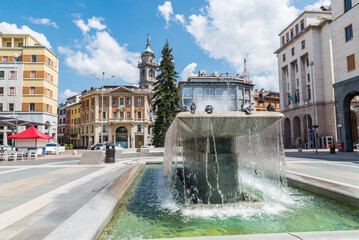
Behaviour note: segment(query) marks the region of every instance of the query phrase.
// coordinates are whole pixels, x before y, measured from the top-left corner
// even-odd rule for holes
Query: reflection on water
[[[147,167],[141,179],[131,194],[126,204],[120,207],[116,215],[103,234],[100,239],[140,239],[182,237],[230,235],[265,233],[313,231],[352,230],[359,230],[359,209],[329,199],[296,189],[288,188],[288,201],[276,200],[265,202],[248,203],[244,202],[240,203],[217,205],[183,204],[183,190],[180,184],[176,184],[176,189],[168,190],[167,181],[163,176],[161,167]]]

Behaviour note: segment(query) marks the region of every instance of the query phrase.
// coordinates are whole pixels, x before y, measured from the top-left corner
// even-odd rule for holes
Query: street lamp
[[[307,109],[308,103],[306,100],[304,103],[306,107],[306,116],[305,114],[306,118],[306,131],[307,135],[306,133],[307,137],[307,145],[308,143],[307,147],[308,145],[307,149],[309,149],[309,137],[308,128],[309,130],[308,121],[308,116]]]
[[[15,100],[16,90],[15,85],[16,87],[16,81],[18,80],[17,75],[18,77],[17,72],[17,67],[16,63],[18,58],[18,54],[15,53],[14,56],[15,72],[14,88],[13,101],[13,114],[15,117]]]
[[[113,75],[109,78],[105,79],[104,76],[105,76],[105,72],[102,72],[102,79],[98,78],[95,74],[91,73],[89,73],[101,83],[101,95],[102,99],[101,106],[101,143],[103,143],[103,89],[105,82],[115,77],[115,75]]]
[[[315,101],[314,84],[314,74],[313,76],[314,61],[310,61],[311,73],[311,77],[312,93],[313,105],[313,109],[314,123],[313,127],[315,130],[315,137],[314,142],[316,150],[316,153],[318,153],[317,138],[317,132],[318,126],[316,118],[316,110]]]

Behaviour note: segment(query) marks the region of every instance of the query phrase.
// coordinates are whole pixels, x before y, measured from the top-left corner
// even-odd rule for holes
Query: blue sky
[[[276,59],[273,53],[279,45],[278,33],[305,8],[313,8],[330,3],[330,0],[274,0],[270,1],[256,0],[174,0],[170,1],[156,0],[135,0],[79,1],[64,0],[60,1],[1,1],[0,10],[0,32],[25,32],[34,33],[60,57],[59,88],[59,103],[72,94],[100,84],[88,74],[92,72],[99,75],[104,70],[107,76],[114,75],[118,76],[107,84],[134,84],[138,81],[137,62],[146,44],[146,36],[149,32],[151,39],[151,47],[155,54],[158,62],[162,48],[167,38],[173,50],[176,69],[179,74],[179,79],[199,70],[226,72],[233,75],[243,71],[243,58],[248,57],[248,70],[254,83],[261,87],[274,90],[278,88]]]

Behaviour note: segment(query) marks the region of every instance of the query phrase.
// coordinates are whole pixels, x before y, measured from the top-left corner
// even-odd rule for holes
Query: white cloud
[[[96,17],[94,16],[90,19],[88,19],[88,24],[87,26],[94,29],[98,30],[102,30],[106,29],[106,25],[104,25],[100,22],[104,20],[104,18],[100,17]]]
[[[66,100],[67,98],[80,94],[77,92],[71,91],[70,89],[66,89],[62,94],[61,92],[61,97],[65,98]]]
[[[314,4],[306,6],[304,9],[307,10],[319,10],[321,6],[330,6],[331,4],[331,0],[319,0],[319,1],[314,3]]]
[[[277,67],[277,58],[273,53],[279,46],[278,33],[292,20],[298,15],[299,10],[294,7],[291,0],[278,0],[274,1],[252,0],[208,0],[206,5],[200,13],[189,16],[186,23],[182,23],[186,29],[194,38],[196,44],[204,50],[210,57],[220,60],[225,60],[239,73],[243,73],[243,59],[247,57],[247,68],[258,87],[268,87],[273,84],[277,90],[278,86]],[[166,11],[167,15],[163,15],[166,21],[172,19],[173,11],[171,7],[171,11]],[[170,7],[170,2],[163,4]],[[267,81],[274,81],[274,84]],[[181,21],[175,17],[176,21]]]
[[[16,24],[12,24],[5,22],[1,22],[0,25],[0,32],[7,34],[29,34],[31,35],[43,45],[51,49],[51,45],[44,34],[34,31],[27,26],[25,25],[21,26],[21,28],[18,28]]]
[[[29,20],[31,23],[40,25],[44,25],[53,27],[57,29],[58,27],[56,23],[56,22],[51,21],[51,19],[45,18],[36,18],[30,17]]]
[[[91,77],[89,72],[92,72],[99,76],[104,72],[108,76],[115,75],[125,82],[132,83],[138,83],[138,73],[137,64],[140,57],[140,53],[135,53],[128,51],[126,45],[120,45],[107,31],[97,31],[93,34],[89,34],[88,30],[80,28],[84,34],[84,38],[76,45],[81,46],[80,49],[74,49],[62,46],[58,48],[59,52],[60,53],[65,56],[64,61],[67,66],[77,71],[78,74]],[[102,28],[93,28],[99,30]],[[83,19],[77,19],[80,21]]]
[[[179,23],[184,24],[185,23],[185,19],[184,15],[180,14],[176,14],[175,17],[175,18]]]
[[[166,29],[169,25],[169,23],[171,15],[173,15],[173,10],[172,5],[170,1],[166,1],[163,5],[160,5],[159,4],[158,9],[160,13],[164,18],[166,21]]]
[[[182,81],[187,81],[188,76],[194,75],[194,73],[193,73],[195,70],[197,66],[197,63],[192,63],[188,65],[187,65],[184,69],[181,74],[181,77]]]
[[[88,27],[87,25],[83,19],[76,19],[72,22],[74,22],[76,26],[80,28],[83,34],[86,34],[90,29],[89,25]]]

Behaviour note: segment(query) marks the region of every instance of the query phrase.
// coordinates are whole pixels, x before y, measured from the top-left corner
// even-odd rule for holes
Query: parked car
[[[353,144],[353,148],[355,149],[359,149],[359,142],[357,142]]]
[[[145,145],[140,148],[155,148],[155,146],[151,144],[147,144],[149,145]]]
[[[56,154],[56,153],[58,150],[58,144],[56,143],[47,143],[46,146],[45,150],[46,154]]]
[[[0,151],[8,151],[12,149],[11,146],[5,145],[0,145]]]
[[[103,143],[99,143],[92,145],[90,149],[93,150],[105,150],[106,149],[106,145]]]
[[[121,143],[116,143],[115,146],[115,150],[123,150],[124,148],[119,144]]]

